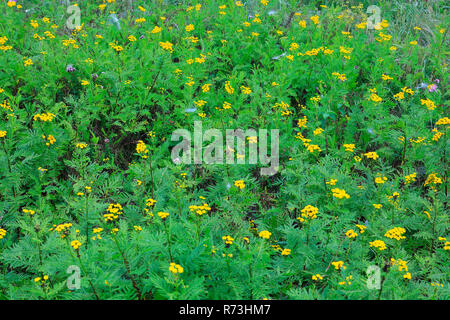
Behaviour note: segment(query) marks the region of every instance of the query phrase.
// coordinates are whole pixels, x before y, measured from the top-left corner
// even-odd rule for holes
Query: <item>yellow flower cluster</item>
[[[387,180],[387,178],[385,177],[376,177],[375,179],[375,183],[380,184],[384,184]]]
[[[380,240],[374,240],[376,241],[369,242],[370,246],[370,247],[374,247],[379,249],[381,251],[387,249],[387,248],[384,241]]]
[[[345,269],[346,269],[346,266],[344,266],[344,262],[342,261],[335,261],[331,263],[335,268],[337,270],[342,269],[340,268]]]
[[[182,266],[173,262],[171,262],[169,266],[169,271],[175,275],[175,274],[179,274],[183,273],[184,270]]]
[[[353,279],[352,275],[348,275],[350,276],[347,276],[345,281],[342,281],[337,284],[341,285],[351,285],[351,281],[349,281]]]
[[[240,87],[242,92],[242,93],[247,95],[251,93],[253,91],[248,87],[242,86]]]
[[[54,119],[55,115],[51,113],[45,113],[41,114],[36,114],[33,118],[34,121],[41,120],[39,121],[48,122],[46,121],[50,122]]]
[[[0,228],[0,240],[4,238],[7,232],[5,229]]]
[[[408,184],[412,182],[415,182],[416,175],[418,174],[415,173],[411,173],[413,174],[407,175],[403,178],[405,178],[405,183]]]
[[[23,209],[22,211],[25,213],[27,213],[31,215],[31,216],[35,214],[35,211],[30,209]]]
[[[158,26],[156,26],[152,29],[151,33],[153,34],[160,33],[162,30],[162,28]]]
[[[421,105],[425,105],[426,106],[428,110],[433,110],[437,107],[436,106],[433,101],[427,98],[428,99],[420,99],[421,103]]]
[[[406,238],[406,237],[402,235],[407,232],[406,231],[404,228],[398,227],[396,227],[392,229],[387,231],[385,234],[385,236],[392,239],[401,240]]]
[[[333,72],[332,75],[336,77],[343,82],[347,80],[347,79],[345,74],[341,74],[337,72]]]
[[[79,240],[76,240],[72,241],[70,245],[72,246],[74,250],[78,250],[81,245],[82,245],[80,241]]]
[[[331,190],[334,197],[341,199],[344,198],[348,199],[350,198],[350,194],[349,196],[344,189],[335,188]]]
[[[93,240],[100,239],[98,240],[102,239],[101,235],[100,234],[103,230],[103,228],[97,227],[98,228],[93,228],[93,233],[96,234],[92,237],[92,241]]]
[[[158,212],[158,216],[163,220],[165,220],[170,214],[167,212]]]
[[[320,275],[320,274],[316,274],[312,276],[312,280],[317,281],[323,280],[323,276]]]
[[[37,277],[33,280],[35,283],[40,282],[43,284],[45,284],[43,283],[49,279],[49,276],[48,275],[44,275],[43,278],[39,277]]]
[[[345,151],[349,152],[353,152],[355,148],[355,144],[344,144]]]
[[[76,143],[76,147],[80,149],[83,149],[87,147],[88,146],[87,144],[82,142],[83,143]]]
[[[391,265],[394,266],[398,266],[398,270],[406,272],[403,276],[404,279],[411,279],[411,274],[408,270],[407,262],[401,259],[397,259],[391,258]]]
[[[136,151],[139,155],[140,153],[143,159],[149,158],[148,157],[148,150],[146,144],[141,140],[139,140],[136,146]]]
[[[424,183],[424,187],[425,186],[429,184],[442,184],[442,179],[437,176],[436,173],[433,173],[429,175]]]
[[[105,210],[109,213],[105,214],[104,213],[104,218],[105,222],[112,221],[116,220],[123,212],[121,211],[123,210],[122,206],[118,203],[116,204],[109,204],[108,208]]]
[[[155,205],[157,201],[153,199],[150,198],[146,200],[146,206],[150,207],[154,205],[154,203]]]
[[[354,238],[355,238],[359,235],[352,229],[350,229],[346,232],[346,236],[351,239]]]
[[[194,205],[189,206],[189,208],[191,212],[195,211],[200,216],[206,213],[206,212],[211,210],[211,207],[206,203],[202,204],[204,205],[198,205],[200,206]]]
[[[302,209],[301,212],[301,217],[296,218],[301,222],[307,221],[305,220],[308,219],[312,220],[317,218],[318,208],[310,205],[308,205]]]
[[[398,265],[398,270],[401,271],[408,271],[407,261],[405,261],[401,259],[397,259],[391,258],[390,261],[391,261],[391,265],[394,266]]]
[[[234,183],[235,186],[241,189],[243,189],[245,186],[245,184],[243,180],[236,180]]]
[[[44,135],[42,135],[42,138],[47,141],[46,144],[48,146],[49,146],[55,143],[56,141],[56,140],[53,135],[48,135],[48,137],[47,137]]]
[[[360,233],[361,234],[365,232],[365,230],[367,227],[363,225],[358,224],[354,225],[359,229]]]
[[[380,156],[375,152],[366,152],[368,153],[364,153],[364,156],[369,159],[377,160]]]
[[[369,99],[376,103],[378,103],[382,101],[382,98],[375,93],[373,93],[371,94]]]
[[[439,119],[436,123],[436,125],[449,125],[450,123],[450,118],[446,117]]]
[[[434,284],[433,282],[429,284],[434,287],[435,286],[440,287],[444,287],[444,285],[437,282],[435,283]]]
[[[166,50],[167,51],[173,52],[173,44],[168,41],[164,42],[159,42],[160,45],[162,49]]]
[[[261,231],[259,234],[259,237],[266,239],[269,239],[272,234],[272,233],[266,230],[264,230],[265,231]]]
[[[225,244],[228,245],[229,245],[233,244],[234,238],[230,237],[232,236],[227,235],[225,236],[224,237],[223,235],[222,240],[224,240]]]

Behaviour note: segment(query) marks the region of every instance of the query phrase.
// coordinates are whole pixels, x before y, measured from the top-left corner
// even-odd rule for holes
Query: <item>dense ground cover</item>
[[[381,21],[369,29],[374,15],[367,11],[368,3],[273,1],[186,1],[181,3],[152,1],[79,1],[82,25],[71,31],[65,21],[77,21],[60,1],[0,1],[0,297],[4,299],[447,299],[449,295],[449,220],[447,202],[448,172],[448,24],[445,0],[416,5],[383,0],[379,5]],[[264,164],[177,164],[171,159],[172,133],[176,128],[194,131],[194,121],[201,121],[203,130],[214,128],[224,133],[226,129],[279,129],[279,164],[274,175],[260,174]],[[248,138],[248,146],[259,141],[257,136]]]

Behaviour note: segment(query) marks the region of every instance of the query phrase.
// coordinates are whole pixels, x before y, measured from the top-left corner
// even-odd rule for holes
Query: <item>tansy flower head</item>
[[[174,275],[183,273],[184,270],[182,266],[178,264],[171,262],[173,263],[170,263],[169,267],[169,271],[173,274],[174,274]]]
[[[264,230],[265,231],[261,231],[259,234],[259,237],[266,239],[269,239],[272,234],[272,233],[266,230]]]

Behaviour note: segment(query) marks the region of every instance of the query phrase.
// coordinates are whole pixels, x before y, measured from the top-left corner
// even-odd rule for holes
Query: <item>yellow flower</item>
[[[323,278],[320,274],[316,274],[312,276],[312,280],[317,281],[322,280]]]
[[[247,95],[251,93],[253,91],[248,87],[242,86],[240,87],[243,94],[247,94]]]
[[[154,205],[157,201],[153,199],[150,198],[146,200],[146,206],[149,206],[150,207]]]
[[[266,230],[259,232],[259,237],[266,239],[269,239],[272,234],[272,233]]]
[[[151,33],[153,34],[160,33],[162,30],[163,29],[157,26],[156,26],[152,29]]]
[[[165,220],[169,215],[169,213],[167,212],[158,212],[158,216],[163,220]]]
[[[211,207],[206,203],[202,204],[204,205],[193,205],[189,206],[190,211],[193,212],[195,211],[200,216],[204,214],[208,211],[211,211]]]
[[[297,219],[300,220],[302,222],[307,218],[312,220],[317,218],[318,210],[318,208],[310,205],[306,205],[301,211],[301,217],[305,219]]]
[[[377,153],[375,152],[370,152],[366,153],[363,155],[370,159],[377,160],[379,157]]]
[[[372,93],[370,96],[370,100],[372,100],[374,102],[378,103],[382,101],[382,98],[377,95],[376,93]]]
[[[352,238],[354,238],[358,236],[358,234],[352,229],[351,229],[346,232],[346,236],[351,239]]]
[[[85,80],[82,80],[81,83],[82,86],[86,86],[89,85],[89,81]]]
[[[327,181],[326,184],[328,184],[332,186],[335,185],[338,180],[336,179],[330,179],[330,181]]]
[[[322,133],[324,130],[322,128],[318,128],[314,130],[313,133],[314,135],[318,135]]]
[[[182,266],[178,264],[171,262],[169,266],[169,271],[173,273],[174,275],[183,273],[184,270]]]
[[[224,240],[225,244],[228,245],[229,245],[233,244],[234,238],[230,237],[232,236],[227,235],[225,236],[224,237],[223,235],[222,240]]]
[[[420,99],[421,103],[421,105],[425,105],[426,106],[428,110],[433,110],[437,107],[436,106],[433,101],[427,98],[428,99]]]
[[[342,261],[336,261],[331,263],[335,268],[337,270],[342,269],[340,268],[346,269],[345,265],[344,267],[344,262]]]
[[[349,152],[353,152],[355,148],[355,144],[344,144],[345,151]]]
[[[234,183],[235,186],[241,189],[243,189],[245,186],[245,184],[243,180],[236,180]]]
[[[379,249],[381,251],[386,249],[387,248],[384,242],[385,241],[379,240],[374,240],[376,241],[369,242],[370,246],[370,247],[374,247]]]
[[[447,251],[450,250],[450,242],[446,241],[448,242],[445,242],[443,249]]]
[[[159,42],[159,43],[161,47],[162,48],[167,51],[173,52],[173,44],[168,41],[164,42]]]
[[[85,143],[77,143],[76,146],[78,148],[83,149],[87,147],[87,144]]]
[[[392,229],[387,231],[385,234],[386,237],[393,239],[399,240],[407,238],[406,237],[402,235],[407,232],[406,231],[404,228],[398,227],[396,227]]]
[[[319,22],[319,18],[316,14],[315,16],[310,17],[310,19],[316,26]]]
[[[333,196],[340,199],[344,198],[348,199],[351,197],[346,193],[347,192],[343,189],[336,188],[331,190],[333,194]]]
[[[442,184],[442,179],[437,176],[436,173],[433,173],[429,175],[424,183],[424,186],[427,186],[429,184],[435,185],[436,184]]]
[[[0,138],[1,138],[5,137],[7,132],[5,131],[0,131]]]
[[[147,147],[143,141],[141,140],[139,140],[136,147],[136,152],[141,155],[143,159],[149,158],[148,157],[148,151]]]
[[[375,183],[380,184],[384,184],[387,180],[387,178],[385,177],[376,177],[375,179]]]
[[[5,229],[0,228],[0,240],[4,238],[7,232]]]
[[[75,241],[72,241],[70,245],[75,249],[73,250],[78,250],[81,245],[81,242],[77,240],[73,240]]]
[[[26,67],[30,65],[33,65],[33,61],[30,59],[28,59],[24,61],[24,66]]]
[[[186,26],[185,29],[188,33],[189,32],[193,30],[194,30],[194,25],[190,24]]]

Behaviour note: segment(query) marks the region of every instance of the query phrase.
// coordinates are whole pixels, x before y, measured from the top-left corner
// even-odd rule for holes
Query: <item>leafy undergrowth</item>
[[[176,4],[154,1],[79,1],[82,26],[70,31],[66,26],[66,6],[58,1],[1,1],[0,5],[0,272],[0,297],[6,299],[445,299],[449,297],[448,182],[448,95],[447,90],[448,50],[446,15],[443,1],[429,6],[442,18],[425,25],[400,23],[405,8],[397,5],[391,20],[381,9],[381,22],[368,29],[372,16],[364,5],[346,6],[339,2],[281,6],[280,1],[211,1]],[[274,175],[261,174],[264,164],[182,164],[172,161],[172,133],[176,128],[194,132],[194,121],[201,121],[203,131],[214,128],[224,135],[227,129],[279,129],[279,164]],[[247,146],[260,142],[261,135],[248,137]],[[227,153],[237,158],[248,157],[229,147]]]

